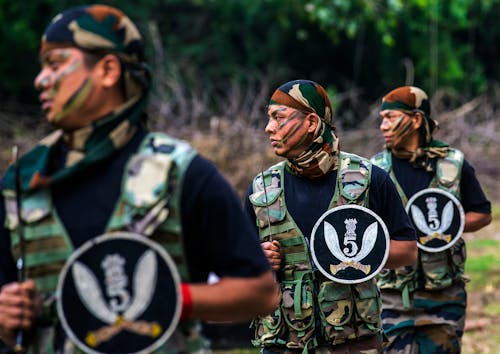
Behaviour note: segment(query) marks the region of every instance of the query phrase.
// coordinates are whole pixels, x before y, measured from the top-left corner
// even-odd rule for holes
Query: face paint
[[[274,152],[279,156],[283,156],[289,158],[294,157],[303,152],[309,143],[309,134],[305,123],[304,114],[301,112],[289,107],[272,105],[269,109],[269,121],[265,131],[269,134]]]
[[[83,52],[73,48],[62,48],[52,50],[45,55],[42,62],[42,70],[35,80],[35,86],[40,92],[40,100],[42,103],[42,109],[46,115],[48,122],[58,127],[67,125],[66,121],[74,127],[77,122],[81,110],[84,109],[88,99],[92,92],[94,87],[91,75],[91,69],[87,68],[84,62],[85,58]],[[65,124],[61,124],[64,120]]]
[[[383,132],[385,141],[388,148],[399,147],[406,139],[409,136],[416,130],[414,126],[414,121],[409,115],[403,114],[395,116],[394,114],[392,115],[382,115],[382,121],[379,129]]]
[[[92,90],[92,82],[90,78],[86,78],[82,84],[76,91],[67,101],[59,112],[54,115],[53,122],[57,123],[62,120],[70,114],[79,108],[85,103],[87,98]]]
[[[86,77],[80,86],[76,88],[75,92],[69,97],[58,112],[56,112],[52,120],[55,123],[59,122],[77,109],[83,104],[91,91],[92,84],[90,77]],[[70,63],[68,67],[61,71],[53,74],[53,79],[54,84],[52,89],[49,92],[49,97],[54,98],[60,91],[65,79],[69,77],[84,65],[81,60],[76,59]]]

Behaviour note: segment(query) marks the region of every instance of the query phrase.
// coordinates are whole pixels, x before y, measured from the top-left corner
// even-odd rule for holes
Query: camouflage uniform
[[[379,283],[382,293],[383,312],[382,317],[385,333],[389,336],[390,342],[386,349],[387,353],[460,353],[460,339],[462,335],[465,322],[465,311],[467,299],[465,288],[464,266],[465,262],[465,242],[460,238],[450,249],[435,254],[419,249],[419,257],[417,265],[391,270],[384,270],[379,277]],[[460,151],[451,149],[447,158],[438,160],[437,165],[438,173],[429,187],[439,187],[459,197],[459,189],[460,173],[462,169],[463,155]],[[402,196],[403,202],[408,202],[391,168],[391,154],[386,150],[372,158],[374,163],[384,168],[389,172]],[[455,168],[444,169],[440,167],[449,164]]]
[[[393,240],[415,241],[415,234],[394,187],[387,173],[372,165],[367,159],[339,150],[339,140],[335,134],[331,104],[325,89],[320,85],[310,80],[293,80],[282,85],[274,91],[269,101],[268,114],[269,121],[265,129],[269,136],[276,154],[286,159],[256,176],[248,191],[245,208],[250,219],[254,221],[263,242],[279,242],[282,258],[276,276],[281,288],[281,299],[279,307],[271,315],[254,320],[255,337],[253,344],[262,348],[263,353],[377,353],[381,351],[383,338],[381,327],[379,290],[372,278],[356,284],[346,284],[329,280],[311,259],[310,248],[311,232],[324,213],[337,206],[350,204],[368,207],[384,221]]]
[[[411,266],[381,272],[378,277],[381,290],[383,307],[382,318],[384,330],[390,341],[384,352],[394,354],[439,353],[460,353],[465,320],[467,297],[465,286],[467,280],[464,274],[464,267],[466,256],[464,239],[459,239],[453,246],[440,252],[431,253],[420,248],[417,263]],[[374,156],[371,161],[389,173],[405,205],[410,197],[424,188],[437,188],[445,190],[461,201],[465,212],[472,211],[489,214],[489,204],[482,191],[472,169],[464,159],[463,153],[438,140],[433,139],[432,133],[439,124],[430,117],[430,104],[426,93],[417,87],[405,86],[394,89],[384,96],[381,107],[382,122],[380,128],[387,139],[384,151]],[[464,174],[467,184],[463,184]],[[413,149],[415,142],[419,147]],[[464,186],[467,190],[464,195]]]
[[[316,270],[309,258],[307,241],[287,210],[282,187],[285,162],[281,162],[254,178],[253,191],[249,198],[255,210],[260,236],[263,241],[273,238],[281,243],[284,255],[284,265],[278,274],[281,284],[281,305],[272,315],[254,321],[255,334],[254,345],[263,347],[265,352],[275,352],[284,353],[302,351],[342,353],[345,348],[359,350],[358,342],[368,344],[366,353],[377,353],[381,343],[380,302],[378,290],[373,279],[359,284],[342,284],[332,282]],[[341,152],[339,179],[337,185],[342,187],[336,190],[329,208],[349,203],[366,205],[371,169],[369,162],[355,155]]]
[[[269,265],[241,208],[240,202],[229,184],[211,163],[202,157],[185,142],[161,133],[149,133],[146,128],[147,115],[145,107],[151,87],[151,77],[143,56],[143,41],[133,22],[119,10],[105,5],[88,5],[69,9],[55,17],[43,36],[40,56],[44,62],[42,71],[50,74],[39,75],[47,88],[56,81],[46,56],[54,55],[69,56],[76,53],[77,63],[85,75],[92,70],[85,67],[83,61],[109,52],[120,60],[120,80],[114,87],[120,96],[114,106],[90,123],[83,119],[75,130],[57,129],[11,165],[3,177],[0,204],[0,287],[18,280],[13,259],[20,254],[21,245],[25,246],[24,278],[34,280],[43,300],[43,313],[38,317],[26,343],[29,353],[82,353],[66,336],[55,310],[58,277],[65,263],[78,247],[105,233],[127,231],[149,237],[169,252],[178,269],[183,282],[205,283],[209,272],[217,269],[219,276],[257,277],[269,271]],[[200,336],[200,322],[182,319],[173,335],[154,353],[202,353],[208,350],[208,343]],[[64,107],[81,107],[69,98]],[[83,109],[76,109],[75,119],[87,112]],[[223,223],[214,215],[227,217]]]
[[[163,246],[176,262],[182,281],[189,281],[189,277],[182,238],[180,217],[180,189],[174,186],[181,185],[187,167],[197,153],[186,143],[172,138],[165,134],[151,133],[144,138],[141,148],[128,164],[128,169],[124,173],[123,190],[113,213],[110,218],[105,232],[122,231],[133,231],[148,236]],[[73,243],[54,208],[50,191],[46,189],[40,189],[35,193],[31,193],[21,198],[24,237],[29,246],[26,252],[25,272],[27,278],[34,279],[44,301],[43,314],[39,320],[39,325],[33,339],[36,344],[31,350],[35,353],[53,353],[52,343],[56,334],[54,326],[58,321],[55,309],[54,296],[59,275],[66,260],[74,251]],[[183,352],[202,352],[207,345],[200,336],[200,324],[190,321],[182,323],[167,344],[154,352],[160,354]],[[11,231],[13,256],[18,258],[19,248],[19,233],[15,194],[13,190],[3,189],[7,214],[6,225]],[[82,353],[74,344],[67,340],[64,346],[66,354]],[[168,209],[158,207],[168,200]]]

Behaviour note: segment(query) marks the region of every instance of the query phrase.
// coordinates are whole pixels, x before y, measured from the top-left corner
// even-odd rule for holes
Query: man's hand
[[[32,326],[41,307],[41,303],[33,280],[29,280],[22,283],[16,282],[5,284],[0,291],[0,336],[6,345],[14,346],[15,342],[16,333],[18,329],[29,330]]]
[[[276,272],[280,269],[281,265],[282,256],[281,251],[281,247],[279,241],[275,240],[271,241],[267,241],[260,244],[272,268],[272,270]]]

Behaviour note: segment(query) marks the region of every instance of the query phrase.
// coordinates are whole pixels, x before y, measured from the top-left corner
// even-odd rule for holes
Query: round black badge
[[[124,232],[117,232],[102,235],[89,241],[76,250],[64,265],[58,284],[57,311],[63,327],[70,339],[82,350],[88,353],[150,353],[166,342],[176,328],[180,314],[180,278],[175,265],[171,258],[161,246],[141,235]]]
[[[419,248],[429,252],[439,252],[450,248],[461,236],[463,232],[465,218],[463,208],[458,200],[450,192],[435,188],[429,188],[420,191],[411,197],[406,206],[406,210],[415,228],[417,236],[417,244]]]
[[[336,282],[349,284],[367,281],[376,275],[383,267],[388,257],[390,240],[386,226],[379,216],[369,209],[356,205],[343,205],[329,210],[322,215],[313,228],[311,238],[311,251],[314,263],[326,277]]]

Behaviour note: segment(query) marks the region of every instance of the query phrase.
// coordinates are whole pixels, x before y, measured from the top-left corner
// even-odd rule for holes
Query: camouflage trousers
[[[456,354],[461,352],[461,339],[465,324],[466,294],[464,284],[455,284],[450,287],[439,291],[418,291],[411,294],[411,308],[403,308],[401,293],[397,291],[382,291],[382,320],[384,332],[388,336],[389,342],[384,349],[384,353],[391,354]]]
[[[308,350],[307,354],[378,354],[382,353],[382,344],[379,336],[374,336],[366,339],[362,339],[333,346],[321,346],[317,348]],[[261,348],[261,354],[300,354],[304,353],[304,349],[296,349],[272,347]]]

